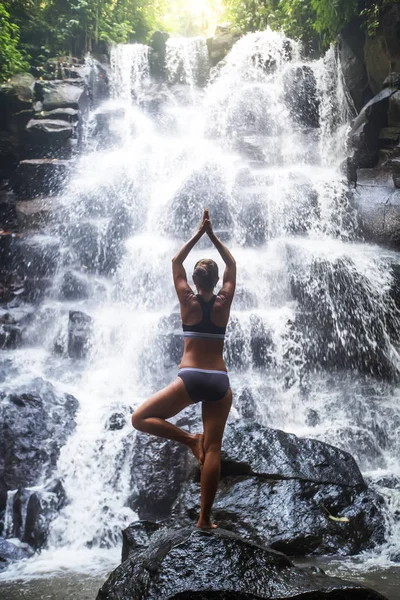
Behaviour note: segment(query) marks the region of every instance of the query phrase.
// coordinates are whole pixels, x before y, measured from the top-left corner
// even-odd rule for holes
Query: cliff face
[[[359,21],[353,21],[343,32],[339,41],[338,50],[345,82],[350,97],[358,114],[351,125],[349,140],[349,158],[347,162],[347,174],[350,182],[356,189],[353,195],[353,201],[365,240],[397,248],[400,242],[400,44],[400,5],[390,5],[384,13],[379,27],[374,36],[367,36],[362,29]]]

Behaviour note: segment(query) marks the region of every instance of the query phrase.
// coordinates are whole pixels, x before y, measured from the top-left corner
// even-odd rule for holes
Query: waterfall
[[[177,305],[170,269],[171,257],[197,227],[204,207],[209,208],[215,230],[231,248],[238,264],[238,285],[226,342],[225,356],[234,393],[233,419],[251,409],[260,423],[326,441],[353,453],[367,478],[387,499],[387,518],[392,537],[382,552],[387,560],[399,549],[400,533],[394,517],[400,501],[399,440],[395,433],[400,421],[399,392],[393,381],[399,372],[398,338],[400,315],[393,298],[393,265],[400,263],[397,253],[354,241],[357,227],[346,184],[337,166],[345,156],[344,133],[351,113],[334,53],[317,62],[303,62],[298,45],[277,32],[251,33],[238,42],[193,104],[182,92],[183,84],[194,90],[205,83],[205,40],[169,40],[167,47],[168,86],[151,87],[148,48],[139,44],[113,47],[111,58],[113,100],[92,113],[87,153],[82,156],[46,235],[60,243],[60,259],[50,292],[38,310],[30,331],[31,348],[24,349],[15,359],[14,369],[25,378],[39,374],[80,400],[76,431],[62,449],[56,472],[63,480],[68,502],[51,525],[48,549],[22,566],[13,567],[16,573],[46,572],[61,565],[90,571],[115,559],[121,529],[136,517],[128,505],[131,492],[131,458],[135,437],[129,422],[131,411],[157,389],[173,380],[177,373],[176,342]],[[69,309],[81,310],[92,318],[93,334],[86,358],[79,363],[69,358],[66,348]],[[67,275],[78,278],[87,293],[72,301],[59,293]],[[191,254],[186,265],[189,276],[197,259],[207,255],[221,262],[215,250],[205,240]],[[109,426],[117,414],[122,428]],[[62,351],[55,355],[55,343]]]

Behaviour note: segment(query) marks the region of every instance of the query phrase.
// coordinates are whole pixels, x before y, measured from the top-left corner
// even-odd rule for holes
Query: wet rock
[[[66,503],[66,496],[65,491],[60,480],[57,480],[46,485],[45,489],[31,492],[26,506],[26,514],[23,533],[22,540],[27,543],[36,550],[44,547],[48,539],[51,523],[57,516]]]
[[[153,534],[147,549],[137,551],[114,571],[98,593],[97,600],[104,600],[136,598],[191,599],[255,599],[282,600],[296,597],[325,599],[338,597],[342,600],[385,600],[381,595],[360,585],[328,577],[322,574],[313,574],[294,566],[286,556],[260,545],[255,544],[223,529],[208,532],[187,528],[178,531],[162,530]]]
[[[362,110],[354,122],[350,134],[350,142],[353,149],[353,162],[360,168],[370,168],[375,166],[378,160],[379,138],[381,129],[387,125],[387,116],[389,105],[389,100],[396,90],[391,88],[386,88],[374,97]]]
[[[0,131],[0,180],[3,179],[10,178],[15,170],[17,166],[19,158],[19,153],[17,144],[14,136],[8,133]]]
[[[293,480],[276,480],[243,475],[227,475],[220,483],[213,509],[214,518],[220,527],[236,532],[243,537],[291,555],[353,555],[383,542],[385,533],[383,522],[383,500],[372,491],[361,491],[353,488]],[[176,522],[182,525],[194,525],[200,511],[200,487],[198,483],[193,482],[184,488],[174,508],[174,515]],[[348,518],[345,522],[331,520],[330,515],[335,518]]]
[[[0,392],[0,492],[36,485],[44,477],[48,477],[55,467],[61,448],[70,434],[74,431],[75,425],[74,417],[79,403],[73,396],[66,394],[59,394],[51,384],[41,379],[35,379],[30,385],[11,392]]]
[[[70,358],[81,359],[86,357],[91,346],[92,326],[92,318],[81,311],[69,311],[68,336],[68,354]]]
[[[358,467],[351,455],[327,444],[311,439],[301,439],[291,434],[262,427],[252,421],[228,424],[223,444],[222,478],[213,509],[214,516],[221,527],[234,531],[247,538],[293,555],[311,554],[355,554],[384,540],[384,527],[382,519],[383,501],[379,495],[367,489]],[[187,524],[194,523],[200,508],[200,489],[197,481],[193,481],[184,487],[173,509],[174,522]],[[348,521],[335,521],[329,517],[347,517]]]
[[[393,188],[393,182],[395,186],[399,178],[396,160],[391,160],[391,166],[359,170],[358,175],[359,186],[353,197],[353,204],[356,209],[360,231],[365,241],[396,247],[400,246],[400,192]]]
[[[90,287],[88,282],[85,276],[78,272],[68,271],[64,275],[62,281],[60,285],[59,293],[61,299],[70,300],[79,300],[88,298],[90,294]]]
[[[109,430],[113,431],[120,430],[124,428],[127,422],[125,414],[120,412],[114,412],[108,419],[106,425],[106,429]]]
[[[140,519],[158,520],[170,517],[172,507],[187,476],[187,471],[194,466],[195,460],[187,448],[181,445],[164,440],[151,437],[145,434],[138,433],[135,441],[131,463],[132,467],[131,474],[131,487],[134,491],[129,500],[129,505],[138,515]]]
[[[11,119],[12,115],[26,109],[30,109],[32,105],[33,95],[34,77],[26,73],[16,75],[12,76],[8,82],[0,85],[0,129],[6,131],[10,131]]]
[[[20,201],[16,202],[15,206],[18,223],[21,229],[29,230],[34,229],[42,229],[48,222],[53,212],[57,208],[57,203],[54,197],[46,198],[41,198],[39,197],[32,200]]]
[[[400,91],[396,91],[389,99],[388,120],[388,126],[400,126]]]
[[[70,158],[72,151],[72,146],[70,142],[75,133],[75,125],[60,119],[31,119],[26,126],[26,131],[25,142],[26,148],[25,152],[26,156],[32,158],[42,156],[47,157]]]
[[[382,9],[379,17],[380,26],[377,32],[372,36],[367,36],[364,48],[364,59],[368,74],[370,87],[375,94],[381,90],[384,84],[385,79],[393,72],[400,72],[400,47],[399,38],[400,16],[399,6],[394,3]]]
[[[59,240],[38,234],[30,237],[20,239],[18,244],[20,257],[20,261],[17,266],[17,273],[23,280],[35,278],[48,278],[56,272],[60,259],[60,244]]]
[[[194,171],[182,185],[173,199],[166,220],[165,229],[179,236],[187,237],[196,226],[201,218],[201,206],[208,206],[212,215],[214,230],[230,230],[232,226],[232,219],[230,215],[230,200],[223,175],[213,163],[206,163],[201,169]]]
[[[284,96],[285,102],[289,109],[293,120],[303,126],[315,128],[319,127],[319,101],[317,91],[316,79],[313,71],[310,66],[302,65],[304,66],[292,67],[286,70],[284,74]]]
[[[12,324],[6,324],[2,323],[0,318],[0,349],[14,349],[18,347],[22,344],[22,332],[21,328],[16,325]]]
[[[249,358],[246,353],[245,349],[246,343],[246,338],[239,321],[235,316],[231,316],[230,321],[227,328],[224,349],[224,356],[227,367],[240,369],[245,367],[248,363]]]
[[[240,38],[242,34],[232,23],[225,23],[217,26],[214,37],[207,39],[207,45],[211,64],[214,68],[220,61],[224,59],[233,46]]]
[[[241,213],[240,220],[245,232],[245,243],[246,247],[259,246],[264,244],[266,240],[267,226],[267,220],[261,203],[254,201],[243,207]]]
[[[315,369],[316,365],[337,369],[350,368],[388,378],[395,377],[395,372],[391,357],[391,345],[397,339],[396,324],[397,315],[390,309],[390,304],[383,302],[379,292],[372,292],[369,278],[358,270],[352,258],[348,256],[340,257],[331,260],[324,258],[313,259],[304,269],[296,257],[294,263],[295,267],[291,279],[292,296],[298,301],[298,310],[291,335],[299,340],[307,368]],[[392,341],[388,340],[388,328],[392,335]],[[295,330],[299,332],[297,337]]]
[[[250,333],[251,337],[250,346],[252,357],[252,364],[256,367],[264,367],[272,362],[272,358],[274,347],[271,334],[266,328],[261,318],[256,315],[251,315],[250,320]]]
[[[155,31],[151,37],[150,45],[152,49],[150,56],[150,69],[151,75],[157,79],[164,79],[165,75],[166,51],[166,44],[170,36],[167,32],[159,31]]]
[[[354,103],[357,112],[360,112],[367,102],[372,98],[373,94],[369,86],[368,79],[368,75],[364,61],[364,47],[366,35],[358,20],[353,20],[344,27],[339,37],[338,49],[340,62],[344,79],[348,90]]]
[[[71,123],[76,123],[79,118],[79,112],[77,109],[69,108],[58,108],[53,110],[47,111],[42,110],[42,103],[40,103],[40,110],[36,111],[34,117],[35,119],[44,120],[42,119],[51,120],[65,121]]]
[[[31,557],[33,554],[33,550],[26,544],[21,544],[17,545],[9,541],[0,538],[0,571],[6,569],[13,562]]]
[[[52,159],[45,159],[34,159],[24,160],[20,162],[14,174],[12,182],[12,186],[19,199],[23,200],[39,197],[44,197],[56,195],[60,193],[67,183],[70,172],[70,163],[68,160]]]
[[[78,109],[85,112],[89,105],[89,98],[82,79],[62,81],[43,82],[38,85],[40,89],[36,91],[38,99],[42,101],[44,111],[49,111],[60,108],[67,108]]]
[[[151,537],[153,534],[161,528],[160,524],[150,521],[137,521],[131,524],[127,528],[122,531],[123,540],[122,553],[122,562],[129,558],[130,555],[138,551],[143,550],[149,546]]]

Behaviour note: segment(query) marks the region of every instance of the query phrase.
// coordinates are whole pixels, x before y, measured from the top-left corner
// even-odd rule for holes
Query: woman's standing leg
[[[203,467],[201,475],[201,509],[197,527],[202,528],[215,528],[216,526],[211,523],[211,509],[214,501],[220,478],[221,462],[221,448],[223,435],[227,418],[229,414],[232,402],[232,391],[230,389],[223,399],[213,402],[203,402],[202,411],[204,430],[204,449],[205,455]]]
[[[188,394],[182,380],[178,377],[177,380],[152,396],[136,409],[132,416],[132,424],[135,429],[160,437],[179,442],[189,447],[198,460],[201,466],[204,458],[203,443],[203,434],[191,434],[168,422],[166,419],[171,418],[193,403]]]

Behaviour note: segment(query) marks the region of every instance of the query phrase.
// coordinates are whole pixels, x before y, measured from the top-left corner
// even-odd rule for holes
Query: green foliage
[[[364,2],[365,6],[361,11],[361,15],[364,21],[364,25],[368,35],[371,36],[375,35],[380,23],[380,18],[381,10],[386,6],[390,4],[397,3],[392,0],[381,0],[375,1],[367,0]],[[399,3],[399,0],[396,1]]]
[[[19,41],[19,28],[16,24],[11,22],[9,13],[6,9],[4,5],[0,5],[0,79],[6,79],[16,73],[24,71],[28,68],[28,64],[18,47]]]
[[[276,30],[282,30],[290,37],[301,40],[306,46],[326,48],[332,43],[346,24],[356,17],[360,16],[369,35],[373,35],[378,27],[380,22],[381,11],[386,5],[393,4],[393,0],[225,0],[226,16],[245,32],[264,29],[267,25]]]

